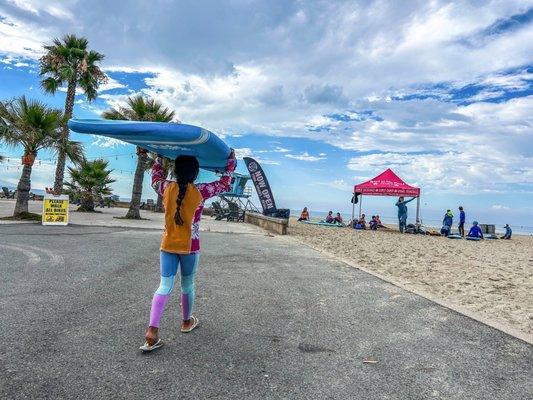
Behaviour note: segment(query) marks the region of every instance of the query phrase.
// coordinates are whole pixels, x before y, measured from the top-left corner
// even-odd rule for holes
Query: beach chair
[[[222,208],[222,207],[219,202],[213,202],[212,205],[214,212],[215,221],[216,220],[221,220],[227,218],[229,214],[229,210],[227,209]]]
[[[244,219],[245,211],[240,209],[238,205],[239,204],[237,204],[233,202],[228,202],[229,212],[227,217],[227,221],[234,221],[238,222],[240,221],[244,222]]]
[[[15,197],[15,191],[12,191],[10,190],[6,187],[2,187],[2,191],[5,198],[8,199],[14,199]]]
[[[155,209],[155,203],[153,199],[147,199],[146,204],[146,209],[149,210],[154,211]]]

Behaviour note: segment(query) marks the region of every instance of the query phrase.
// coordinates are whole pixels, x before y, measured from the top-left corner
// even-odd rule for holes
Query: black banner
[[[253,159],[248,157],[244,157],[243,159],[247,167],[255,187],[265,215],[271,214],[276,212],[277,210],[272,192],[269,184],[265,174],[258,162]]]

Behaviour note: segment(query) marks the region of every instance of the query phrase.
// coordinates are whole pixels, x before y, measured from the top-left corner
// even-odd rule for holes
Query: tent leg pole
[[[420,224],[420,194],[417,198],[417,203],[416,220],[416,225],[419,226]]]
[[[359,204],[359,219],[361,219],[361,214],[362,204],[362,200],[363,196],[361,193],[361,198]]]
[[[353,225],[354,216],[355,210],[355,202],[354,204],[355,198],[355,192],[354,190],[352,201],[353,199],[352,204],[352,219],[351,217],[352,225]]]

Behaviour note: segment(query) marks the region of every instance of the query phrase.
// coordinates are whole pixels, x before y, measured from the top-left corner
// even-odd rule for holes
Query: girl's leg
[[[161,251],[160,254],[160,267],[161,277],[160,284],[153,297],[150,318],[150,327],[158,328],[160,320],[167,302],[173,288],[175,276],[177,272],[178,264],[179,260],[178,255]]]
[[[193,309],[195,296],[195,279],[196,271],[199,260],[199,252],[194,254],[184,255],[180,255],[181,287],[181,297],[182,315],[183,321],[188,321],[191,317]]]

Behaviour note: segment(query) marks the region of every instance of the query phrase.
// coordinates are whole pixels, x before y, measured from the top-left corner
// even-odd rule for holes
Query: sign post
[[[51,194],[45,194],[43,202],[42,225],[68,225],[69,207],[69,199],[68,195],[60,195],[56,196]]]

